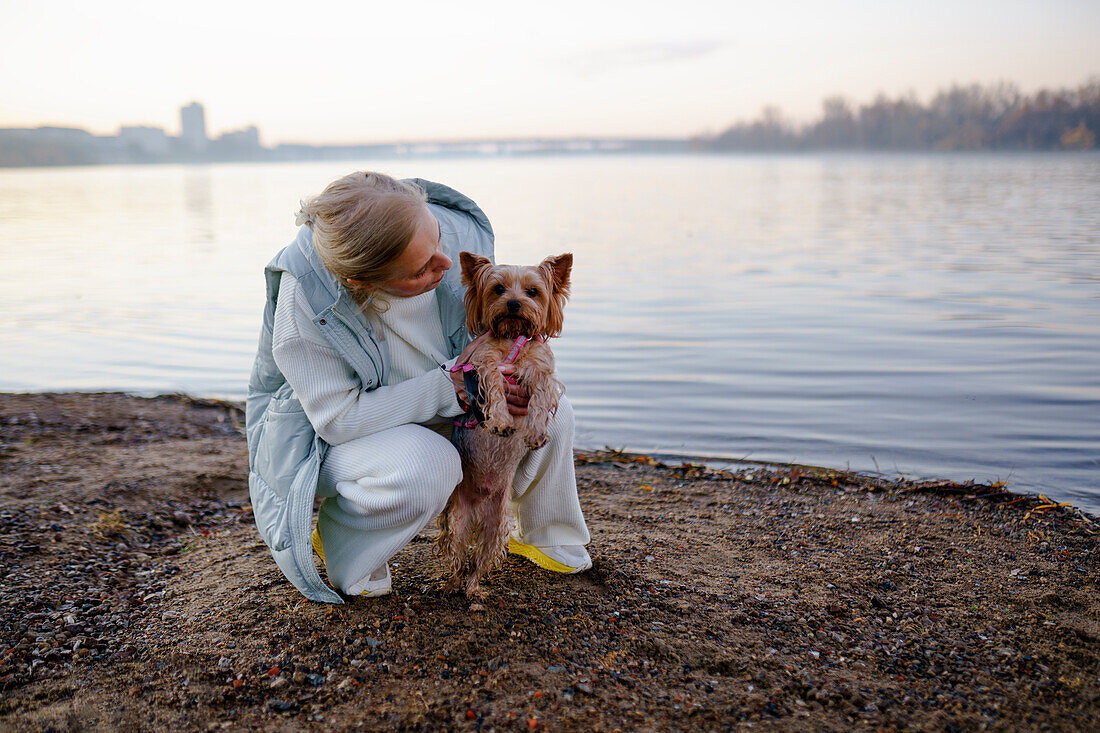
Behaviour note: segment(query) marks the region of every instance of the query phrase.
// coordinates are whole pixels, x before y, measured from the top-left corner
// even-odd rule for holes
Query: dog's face
[[[467,287],[465,303],[467,314],[467,329],[475,336],[489,330],[498,337],[513,339],[520,335],[531,337],[538,335],[553,337],[560,334],[563,323],[563,309],[568,293],[572,257],[569,253],[547,258],[537,266],[494,265],[486,258],[467,252],[461,252],[462,283]]]

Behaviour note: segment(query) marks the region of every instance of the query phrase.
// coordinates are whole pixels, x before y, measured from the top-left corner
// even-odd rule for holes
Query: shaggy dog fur
[[[461,455],[463,478],[440,517],[441,531],[435,543],[449,570],[448,590],[456,591],[464,582],[467,597],[485,598],[480,586],[480,579],[500,565],[506,553],[513,522],[508,509],[515,472],[526,451],[538,449],[548,442],[549,423],[564,388],[554,373],[554,358],[546,339],[559,335],[563,321],[563,309],[568,293],[572,254],[549,257],[537,266],[494,265],[488,259],[464,251],[460,255],[469,333],[475,336],[488,331],[491,335],[471,356],[469,363],[475,366],[481,393],[480,406],[485,420],[473,427],[455,426],[453,440]],[[526,417],[510,415],[505,395],[505,379],[498,369],[520,335],[530,338],[515,359],[515,381],[527,388],[530,398]]]

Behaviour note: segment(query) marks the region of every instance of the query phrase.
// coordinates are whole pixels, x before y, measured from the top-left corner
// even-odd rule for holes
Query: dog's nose
[[[521,310],[521,305],[520,301],[516,300],[509,300],[506,305],[509,312],[513,314],[517,313]]]

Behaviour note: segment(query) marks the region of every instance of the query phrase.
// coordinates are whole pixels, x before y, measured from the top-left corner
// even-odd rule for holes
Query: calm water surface
[[[1100,155],[986,155],[935,156],[606,157],[375,161],[352,163],[131,167],[0,171],[0,389],[169,391],[242,398],[253,355],[263,295],[262,266],[292,236],[297,201],[346,171],[372,168],[447,182],[478,201],[495,224],[500,262],[534,262],[551,253],[575,252],[574,288],[564,335],[555,346],[561,372],[578,415],[578,445],[714,457],[785,461],[953,479],[1008,480],[1010,488],[1047,494],[1100,513]]]

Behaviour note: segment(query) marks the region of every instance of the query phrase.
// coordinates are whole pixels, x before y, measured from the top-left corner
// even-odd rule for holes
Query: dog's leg
[[[507,552],[507,544],[511,529],[511,520],[508,510],[508,483],[491,486],[488,494],[479,505],[478,518],[478,539],[473,551],[472,563],[473,569],[467,581],[467,596],[483,598],[485,593],[480,590],[480,580],[499,568]]]
[[[528,448],[534,450],[540,448],[548,442],[550,420],[557,407],[561,394],[564,390],[563,385],[552,373],[548,374],[540,370],[531,370],[526,373],[521,372],[521,380],[528,388],[530,397],[524,433],[524,442]]]
[[[467,548],[473,511],[460,483],[440,518],[441,533],[436,540],[436,547],[443,559],[448,576],[443,588],[449,592],[454,592],[461,586],[467,561]]]
[[[453,524],[451,521],[451,516],[455,499],[453,493],[448,501],[447,505],[437,518],[437,523],[439,532],[433,542],[433,549],[436,554],[446,561],[448,559],[448,551],[453,533]]]
[[[483,517],[475,516],[471,523],[471,531],[468,570],[466,576],[465,593],[467,597],[473,600],[484,600],[488,595],[480,586],[480,581],[484,574],[478,561],[486,535],[483,524]],[[479,505],[478,512],[483,511]]]
[[[486,418],[486,426],[493,434],[501,436],[510,436],[515,430],[513,420],[507,408],[504,377],[497,368],[497,362],[482,364],[478,369],[478,377],[484,403],[482,408]]]

